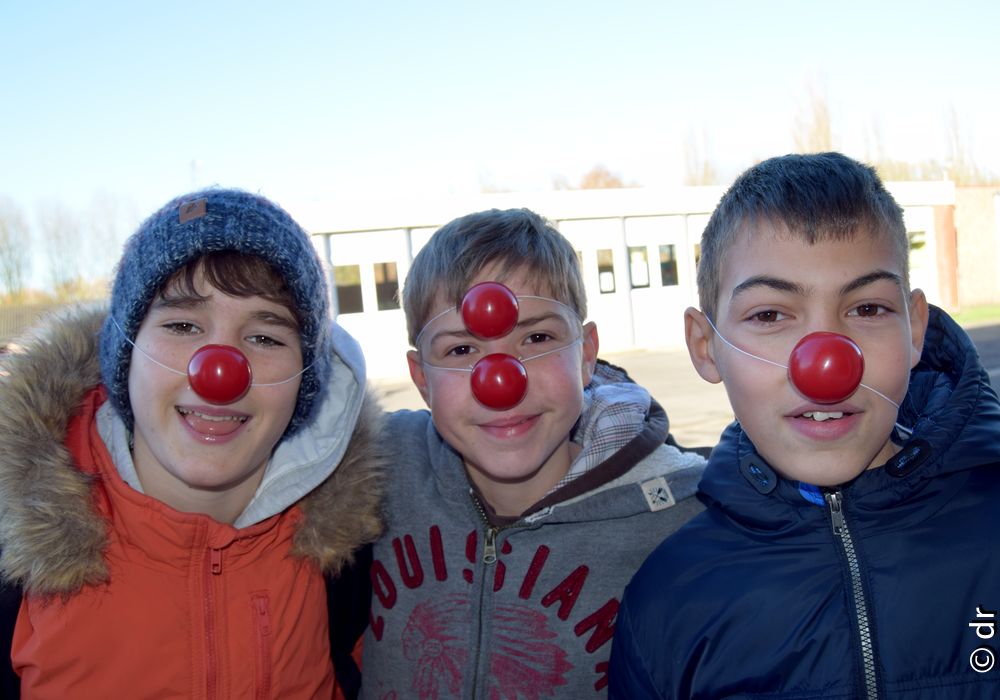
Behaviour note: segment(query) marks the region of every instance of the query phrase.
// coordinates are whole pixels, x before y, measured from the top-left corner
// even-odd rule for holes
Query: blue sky
[[[825,85],[838,148],[863,159],[867,136],[876,124],[889,155],[902,159],[945,158],[948,115],[953,108],[978,164],[1000,173],[1000,55],[995,48],[1000,6],[994,2],[652,2],[433,2],[411,2],[0,2],[0,194],[15,200],[29,218],[56,201],[83,217],[97,196],[116,201],[138,218],[178,193],[209,184],[237,186],[271,195],[294,214],[297,208],[480,191],[483,184],[506,189],[545,189],[560,174],[573,183],[598,162],[630,181],[654,187],[682,184],[684,139],[695,134],[722,173],[730,177],[759,158],[793,150],[793,123],[810,85]]]

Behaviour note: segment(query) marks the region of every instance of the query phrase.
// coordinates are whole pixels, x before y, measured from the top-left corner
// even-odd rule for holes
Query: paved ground
[[[686,351],[674,349],[650,349],[600,355],[603,359],[625,368],[634,380],[646,387],[664,406],[670,419],[671,430],[679,443],[689,446],[714,445],[721,431],[733,418],[723,386],[709,384],[700,378],[692,368]],[[995,388],[1000,388],[1000,324],[969,328],[968,332],[975,343]],[[424,407],[422,400],[407,378],[391,380],[373,380],[373,384],[381,393],[385,407],[389,410]]]

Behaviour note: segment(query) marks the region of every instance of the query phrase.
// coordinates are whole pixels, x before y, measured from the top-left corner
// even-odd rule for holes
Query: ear
[[[919,289],[915,289],[911,292],[908,311],[911,331],[911,340],[912,346],[910,368],[914,368],[919,361],[922,354],[924,340],[929,318],[928,305],[924,293]]]
[[[721,375],[714,359],[711,340],[715,334],[704,314],[691,306],[684,313],[685,336],[690,358],[695,369],[702,378],[711,383],[721,383]]]
[[[406,354],[410,377],[426,404],[430,407],[430,392],[423,366],[419,357],[419,353],[415,350],[409,350]]]
[[[596,363],[599,347],[599,338],[595,322],[588,322],[583,326],[582,361],[582,374],[583,386],[587,386],[590,382],[596,369]]]

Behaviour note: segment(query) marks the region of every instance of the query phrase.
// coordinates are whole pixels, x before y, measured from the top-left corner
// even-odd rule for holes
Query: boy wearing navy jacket
[[[1000,670],[994,668],[996,611],[1000,605],[1000,563],[994,538],[1000,523],[1000,405],[968,337],[944,312],[928,305],[921,291],[909,289],[907,237],[900,210],[872,169],[837,153],[776,157],[751,168],[726,192],[703,234],[698,280],[701,309],[685,313],[687,343],[694,366],[706,381],[724,383],[736,416],[712,454],[698,493],[708,509],[656,549],[629,584],[619,614],[610,669],[611,698],[993,698],[1000,694]]]

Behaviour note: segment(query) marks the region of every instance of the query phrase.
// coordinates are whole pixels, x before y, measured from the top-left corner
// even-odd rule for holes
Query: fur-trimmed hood
[[[96,343],[107,310],[93,307],[79,307],[54,315],[0,359],[0,577],[39,594],[70,594],[84,586],[105,582],[108,574],[103,557],[107,540],[106,525],[94,506],[90,477],[77,470],[64,444],[67,427],[86,393],[101,382]],[[295,536],[293,554],[315,560],[324,571],[335,572],[352,560],[354,549],[375,539],[381,532],[381,468],[375,447],[383,416],[371,391],[359,386],[364,395],[357,422],[339,466],[299,503],[305,516]]]

